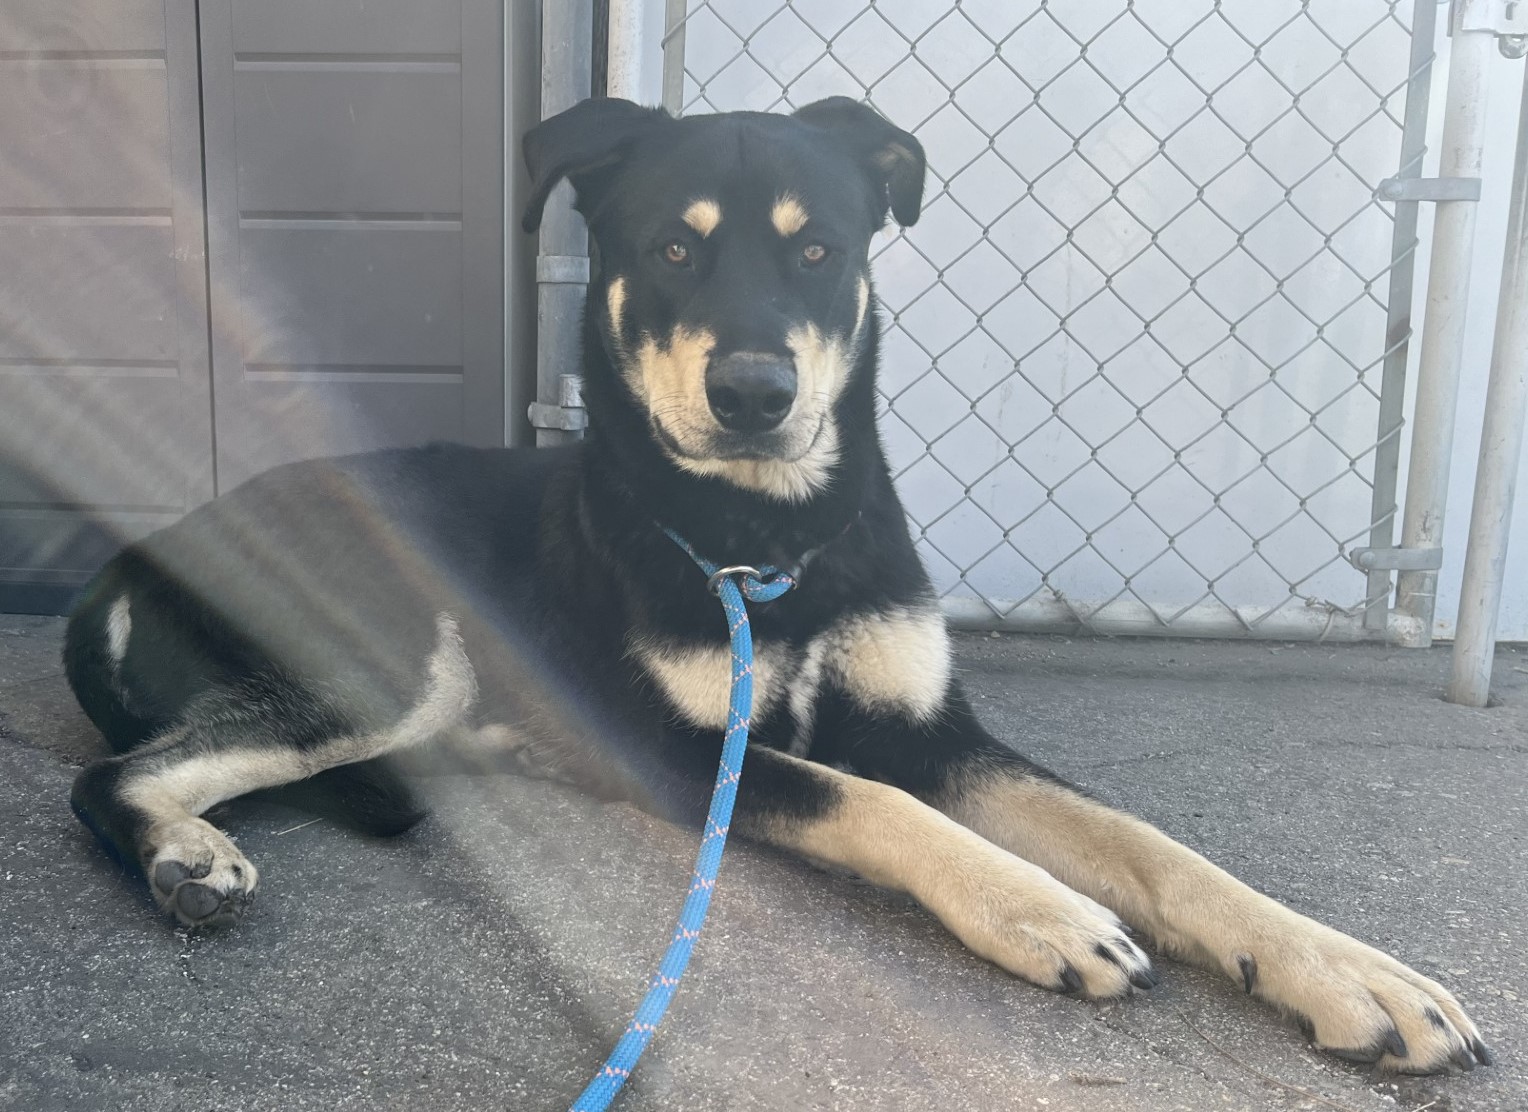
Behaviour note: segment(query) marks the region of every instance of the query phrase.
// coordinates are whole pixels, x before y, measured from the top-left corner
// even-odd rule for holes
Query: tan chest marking
[[[898,607],[880,613],[847,618],[826,635],[831,641],[825,657],[829,673],[851,698],[865,709],[878,712],[899,712],[919,721],[931,718],[943,706],[951,672],[949,640],[943,617],[933,605],[918,608]]]
[[[830,643],[827,637],[819,637],[813,641],[793,660],[788,688],[788,705],[795,723],[795,729],[788,750],[792,756],[804,757],[810,752],[816,716],[816,704]]]
[[[822,679],[830,678],[864,709],[880,713],[899,713],[919,722],[931,718],[943,705],[951,671],[948,636],[942,616],[933,606],[926,608],[898,607],[885,612],[847,618],[796,652],[781,644],[756,644],[754,666],[754,717],[756,721],[779,706],[782,700],[800,727],[790,750],[803,752],[809,747],[811,724]],[[652,642],[637,642],[630,652],[682,721],[700,728],[725,729],[730,698],[731,654],[726,644],[678,647]]]
[[[710,729],[724,729],[727,723],[731,683],[731,653],[728,645],[677,647],[640,641],[632,650],[632,654],[665,697],[679,718],[693,726]],[[756,721],[771,710],[783,688],[790,655],[779,645],[755,644],[753,670],[753,716]]]

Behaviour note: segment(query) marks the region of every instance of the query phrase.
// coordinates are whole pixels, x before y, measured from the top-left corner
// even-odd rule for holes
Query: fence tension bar
[[[1429,178],[1391,177],[1381,181],[1375,191],[1376,199],[1388,202],[1411,202],[1478,201],[1481,193],[1481,179],[1477,177],[1437,177]]]
[[[1441,569],[1443,553],[1442,548],[1373,548],[1365,547],[1351,550],[1347,558],[1359,571],[1435,571]]]

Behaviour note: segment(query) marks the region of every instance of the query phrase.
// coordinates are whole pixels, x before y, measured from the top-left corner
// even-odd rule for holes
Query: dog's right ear
[[[645,108],[626,100],[614,98],[593,98],[581,102],[531,128],[523,138],[522,149],[532,182],[532,192],[521,221],[526,233],[538,228],[548,195],[563,178],[568,178],[582,198],[601,172],[617,164],[630,144],[672,118],[662,108]]]

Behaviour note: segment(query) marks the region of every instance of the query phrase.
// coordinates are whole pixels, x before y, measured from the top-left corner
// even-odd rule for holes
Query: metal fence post
[[[1449,701],[1479,707],[1487,705],[1497,624],[1518,469],[1528,411],[1528,76],[1525,72],[1518,130],[1516,158],[1509,205],[1509,221],[1479,458],[1451,676],[1445,696]]]
[[[582,312],[589,275],[588,238],[582,218],[571,208],[569,187],[564,183],[548,200],[540,228],[536,269],[537,289],[537,400],[528,410],[539,447],[578,439],[585,422],[577,391]],[[592,6],[589,0],[543,0],[541,119],[549,118],[588,97],[591,91]]]
[[[1434,550],[1440,548],[1444,524],[1473,247],[1475,200],[1440,200],[1436,212],[1419,369],[1402,535],[1402,549]],[[1480,179],[1485,121],[1487,68],[1495,52],[1496,35],[1491,29],[1467,30],[1459,26],[1457,4],[1453,14],[1451,51],[1439,174],[1443,178]],[[1416,570],[1399,573],[1395,611],[1402,620],[1395,623],[1399,642],[1413,648],[1431,645],[1438,571]]]
[[[642,90],[645,50],[643,23],[645,3],[641,0],[609,0],[608,64],[606,95],[640,102],[643,98]]]
[[[1387,550],[1393,543],[1397,511],[1396,495],[1404,417],[1405,388],[1410,344],[1414,333],[1413,302],[1415,259],[1419,243],[1416,232],[1421,201],[1396,201],[1383,366],[1374,465],[1374,476],[1369,543],[1371,550]],[[1413,8],[1412,39],[1398,175],[1393,181],[1420,179],[1426,152],[1426,134],[1435,48],[1436,0],[1417,0]],[[1383,634],[1388,630],[1392,587],[1391,570],[1381,568],[1368,571],[1364,628]]]
[[[687,0],[665,0],[665,30],[662,41],[663,61],[662,106],[671,113],[678,114],[683,106],[685,49],[685,34],[687,15]]]

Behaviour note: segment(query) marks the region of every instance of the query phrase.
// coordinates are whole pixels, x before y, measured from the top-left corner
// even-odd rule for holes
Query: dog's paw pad
[[[239,919],[252,903],[258,878],[256,870],[225,835],[198,818],[157,833],[154,852],[146,870],[154,897],[161,907],[185,926],[196,927],[226,925]]]

